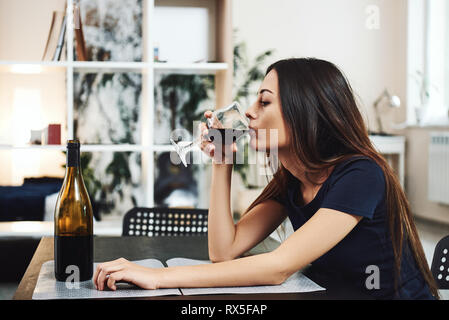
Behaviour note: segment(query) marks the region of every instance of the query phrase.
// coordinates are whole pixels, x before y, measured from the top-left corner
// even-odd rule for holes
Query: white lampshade
[[[400,107],[401,103],[401,101],[399,97],[395,95],[394,95],[390,97],[390,101],[389,102],[391,107],[397,108]]]

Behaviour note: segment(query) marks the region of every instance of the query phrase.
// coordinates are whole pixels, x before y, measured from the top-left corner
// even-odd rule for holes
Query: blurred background
[[[355,92],[374,144],[395,169],[406,192],[418,224],[426,254],[430,262],[436,242],[449,232],[449,3],[444,0],[192,0],[0,0],[0,246],[9,251],[14,240],[18,261],[8,270],[2,270],[6,299],[20,279],[41,236],[52,234],[54,206],[65,170],[65,144],[68,139],[78,138],[82,145],[82,164],[84,177],[95,212],[95,234],[120,235],[122,217],[130,208],[159,206],[208,208],[209,201],[210,161],[185,167],[169,160],[177,157],[168,140],[173,129],[184,129],[192,133],[192,125],[204,112],[238,100],[244,109],[253,103],[267,66],[279,59],[293,57],[314,57],[332,61],[345,73]],[[259,194],[269,179],[260,169],[266,165],[264,158],[247,150],[245,156],[257,158],[257,164],[236,166],[233,174],[232,209],[235,220]]]

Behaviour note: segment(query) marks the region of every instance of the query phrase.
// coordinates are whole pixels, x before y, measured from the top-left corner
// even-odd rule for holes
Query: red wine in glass
[[[222,145],[229,145],[239,139],[242,135],[246,134],[249,130],[234,129],[222,128],[209,128],[208,131],[207,138],[212,142],[218,139],[220,139]]]

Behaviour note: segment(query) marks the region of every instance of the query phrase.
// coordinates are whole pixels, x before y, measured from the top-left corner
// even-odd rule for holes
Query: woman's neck
[[[329,176],[333,169],[333,167],[327,170],[324,170],[321,174],[316,175],[317,179],[316,183],[310,181],[306,176],[306,172],[304,167],[291,152],[284,152],[279,150],[278,156],[279,160],[283,167],[287,170],[296,178],[301,182],[303,190],[313,190],[319,186],[324,183]]]
[[[306,176],[306,172],[304,166],[293,156],[291,152],[287,153],[279,152],[278,156],[280,161],[284,168],[288,171],[301,182],[298,200],[301,205],[306,205],[315,198],[322,185],[326,180],[329,176],[333,169],[332,167],[315,176],[319,178],[315,182],[311,182]]]

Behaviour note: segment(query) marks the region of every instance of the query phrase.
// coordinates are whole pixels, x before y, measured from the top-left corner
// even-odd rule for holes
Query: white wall
[[[298,57],[315,57],[328,60],[336,64],[346,75],[361,101],[363,113],[372,129],[376,129],[371,105],[385,87],[405,101],[406,95],[405,74],[406,66],[406,0],[387,1],[383,0],[252,0],[233,0],[233,25],[238,29],[237,40],[246,42],[249,55],[253,57],[267,49],[274,48],[276,51],[271,63],[281,58]],[[374,4],[379,10],[379,29],[367,29],[367,23],[371,15],[365,11]],[[405,110],[385,110],[386,115],[400,121],[405,119]]]
[[[442,205],[432,202],[427,199],[428,193],[428,152],[430,131],[449,131],[449,128],[416,128],[407,129],[407,138],[408,142],[407,149],[407,174],[406,188],[409,200],[413,211],[417,216],[445,223],[449,223],[449,206]]]
[[[64,1],[58,0],[0,0],[0,59],[5,60],[24,60],[37,61],[41,59],[45,46],[51,21],[53,10],[64,11]]]

